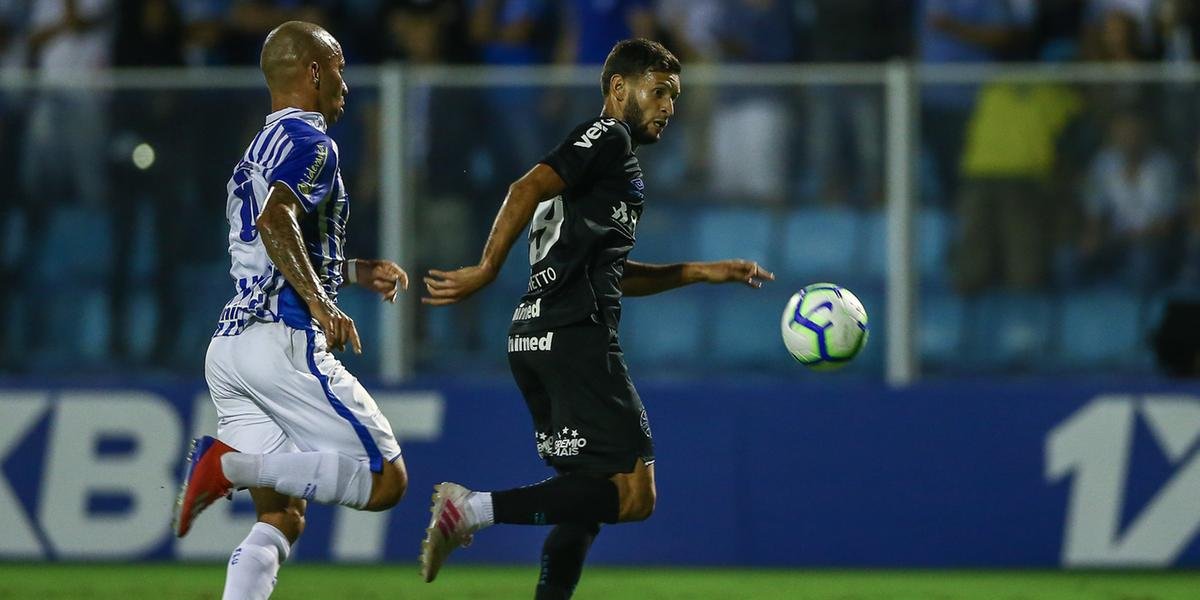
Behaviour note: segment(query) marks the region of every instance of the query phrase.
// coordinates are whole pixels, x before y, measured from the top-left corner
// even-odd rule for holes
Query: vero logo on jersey
[[[591,148],[593,145],[593,140],[597,140],[603,132],[608,131],[609,127],[616,125],[616,120],[611,118],[597,120],[590,128],[580,135],[579,140],[573,143],[574,146],[585,148]]]

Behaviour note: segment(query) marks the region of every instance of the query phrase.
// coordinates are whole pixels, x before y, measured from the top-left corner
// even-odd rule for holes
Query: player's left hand
[[[459,302],[469,297],[477,291],[492,282],[496,276],[496,270],[477,265],[465,267],[452,271],[443,271],[431,269],[424,279],[428,296],[422,298],[422,303],[434,306],[441,306]]]
[[[408,288],[409,279],[407,273],[395,263],[388,260],[356,259],[354,265],[357,270],[356,275],[358,285],[382,295],[384,301],[395,302],[399,292]]]
[[[710,283],[741,283],[754,288],[761,288],[765,281],[773,281],[775,278],[774,274],[761,267],[757,262],[738,259],[705,263],[701,263],[699,271],[702,281]]]

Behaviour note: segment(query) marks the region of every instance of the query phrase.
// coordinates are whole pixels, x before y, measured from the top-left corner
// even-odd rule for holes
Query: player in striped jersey
[[[229,249],[237,292],[224,308],[206,356],[206,377],[218,415],[217,436],[196,439],[176,512],[176,534],[185,536],[200,511],[235,488],[250,488],[259,520],[232,555],[228,565],[224,598],[268,598],[278,569],[302,531],[306,500],[376,511],[389,509],[399,501],[407,487],[407,473],[393,431],[369,394],[330,352],[349,347],[361,354],[361,344],[353,320],[336,306],[337,291],[345,283],[356,283],[393,301],[408,281],[405,272],[392,261],[345,258],[344,244],[349,205],[339,169],[338,148],[325,129],[342,115],[348,89],[342,77],[345,61],[338,41],[317,25],[292,21],[279,26],[266,37],[261,59],[274,110],[239,161],[228,184]]]

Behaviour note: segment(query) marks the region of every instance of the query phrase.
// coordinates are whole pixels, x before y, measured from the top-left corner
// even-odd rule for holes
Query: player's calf
[[[302,534],[305,528],[306,501],[304,500],[283,495],[271,489],[254,488],[249,490],[256,509],[257,522],[270,525],[284,534],[290,543],[294,544]]]
[[[554,527],[548,535],[542,549],[541,569],[535,593],[535,600],[565,600],[570,598],[579,582],[586,557],[592,543],[600,530],[600,524],[563,523]]]

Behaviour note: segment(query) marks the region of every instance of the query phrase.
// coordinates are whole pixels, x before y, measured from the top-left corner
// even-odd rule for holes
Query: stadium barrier
[[[1109,86],[1126,91],[1134,87],[1154,96],[1161,87],[1168,96],[1190,106],[1190,92],[1200,80],[1200,67],[1163,64],[1120,65],[1080,64],[925,65],[897,62],[885,64],[843,65],[753,65],[687,66],[685,80],[691,99],[724,91],[757,94],[769,91],[789,99],[787,129],[813,136],[810,94],[857,90],[877,98],[878,121],[884,126],[877,142],[884,149],[878,175],[887,199],[880,215],[869,215],[852,239],[846,234],[822,246],[835,249],[833,257],[865,264],[872,274],[872,317],[882,353],[871,373],[899,386],[919,379],[923,372],[971,373],[970,365],[946,365],[942,356],[962,349],[946,344],[921,345],[921,337],[937,327],[922,299],[938,301],[951,294],[943,286],[922,291],[923,279],[944,279],[947,244],[928,245],[939,229],[925,227],[922,211],[935,215],[937,193],[918,188],[929,178],[928,160],[921,157],[922,128],[917,108],[935,90],[966,90],[987,82],[1053,83]],[[531,67],[527,68],[463,67],[408,68],[393,64],[376,67],[352,67],[347,76],[356,92],[349,109],[357,118],[342,124],[343,149],[356,155],[346,163],[374,178],[378,203],[376,252],[407,266],[418,264],[422,252],[439,257],[432,266],[445,266],[442,254],[456,217],[444,215],[432,226],[417,219],[420,201],[443,205],[443,196],[464,195],[463,204],[483,203],[486,193],[454,191],[469,176],[453,172],[453,187],[424,172],[448,154],[469,156],[494,134],[484,131],[447,129],[442,137],[454,143],[433,148],[430,125],[441,113],[430,112],[433,105],[470,113],[479,93],[512,90],[581,93],[594,109],[596,68]],[[157,126],[152,114],[166,109],[169,122],[213,119],[214,124],[243,133],[229,114],[252,116],[263,109],[262,75],[255,68],[120,70],[46,79],[31,71],[0,69],[0,93],[19,100],[7,104],[8,114],[21,120],[27,100],[59,93],[119,97],[128,114],[119,117],[111,150],[114,158],[126,153],[131,161],[125,168],[150,169],[149,164],[135,160],[131,151],[153,149],[151,145],[131,145]],[[47,371],[89,363],[102,364],[110,333],[95,324],[102,321],[107,299],[102,289],[113,239],[95,249],[89,243],[105,239],[92,208],[75,207],[50,217],[52,251],[43,253],[53,268],[41,267],[44,276],[62,269],[95,269],[80,301],[50,301],[46,309],[69,336],[82,329],[77,348],[48,353],[51,360],[33,360]],[[418,341],[418,315],[414,305],[402,303],[374,314],[380,336],[370,359],[370,374],[393,383],[421,372],[422,352],[442,341],[451,355],[471,338],[451,326],[435,331],[442,336]],[[227,167],[225,155],[186,156],[176,150],[174,160],[188,160],[205,181],[216,172],[210,190],[220,190]],[[813,267],[819,263],[802,250],[808,241],[769,245],[782,248],[780,275],[787,278],[788,262]],[[184,296],[199,306],[226,292],[203,288],[207,279],[181,277],[191,286]],[[1071,356],[1066,346],[1062,359],[1101,372],[1112,367],[1099,352]],[[693,113],[681,112],[682,125],[716,119],[715,102],[700,102]],[[861,289],[847,269],[831,264],[821,272],[834,281]],[[225,264],[221,243],[212,243],[210,261],[191,266],[206,276],[214,265]],[[771,179],[802,178],[803,164],[775,165]],[[511,116],[525,118],[559,136],[557,126],[533,109]],[[482,189],[500,191],[507,184],[471,164],[471,176],[488,180]],[[1015,327],[1012,335],[1024,357],[1041,356],[1021,346],[1037,335]],[[7,248],[0,248],[0,258],[14,259],[21,235],[6,230]],[[78,241],[79,232],[89,235],[88,256],[75,256],[64,240]],[[655,237],[688,239],[665,226],[658,235],[645,235],[638,246],[652,249]],[[874,266],[850,251],[867,234]],[[146,318],[134,338],[147,347],[156,323]],[[155,267],[152,247],[141,253],[135,271],[148,272]],[[678,145],[647,154],[647,160],[684,156]],[[473,313],[446,310],[442,322],[473,321]],[[140,316],[154,303],[149,295],[135,295],[133,305]],[[13,311],[5,327],[22,328],[24,312]],[[172,162],[170,144],[160,148],[159,169]],[[222,106],[220,117],[195,112],[197,106]],[[703,204],[703,198],[674,198],[689,209]],[[655,190],[655,200],[670,200],[671,185]],[[378,132],[378,147],[368,144],[364,129]],[[79,199],[62,198],[48,207],[69,207]],[[452,112],[438,123],[469,121]],[[762,210],[756,221],[770,226],[772,216]],[[679,261],[693,256],[666,252],[662,257]],[[672,134],[666,143],[683,144],[687,136]],[[747,241],[738,236],[728,236],[740,251]],[[849,135],[843,126],[832,124],[837,138]],[[720,246],[711,236],[702,241],[709,249]],[[557,137],[535,140],[540,150]],[[470,239],[470,253],[476,253],[480,239]],[[1047,343],[1040,351],[1059,352],[1059,347]],[[1179,154],[1177,163],[1190,164],[1190,155]],[[108,195],[123,195],[125,189],[114,187]],[[685,355],[682,360],[693,366],[699,362]],[[1125,369],[1124,352],[1115,366]],[[488,364],[504,366],[500,357]],[[687,172],[678,163],[674,171]]]
[[[1193,386],[1054,382],[960,381],[891,388],[876,384],[827,385],[765,381],[650,382],[641,386],[657,446],[658,510],[647,523],[606,527],[593,550],[594,562],[616,564],[921,567],[1171,567],[1200,565],[1200,453],[1200,393]],[[254,519],[245,492],[203,514],[189,538],[172,538],[169,520],[188,438],[215,429],[215,417],[203,385],[123,383],[93,387],[62,387],[34,382],[0,389],[0,560],[224,560]],[[535,455],[532,432],[520,397],[510,382],[445,380],[376,388],[375,396],[401,438],[412,481],[407,498],[391,513],[370,514],[313,505],[307,530],[294,555],[301,560],[415,563],[432,484],[447,479],[490,490],[528,483],[549,475]],[[499,527],[486,531],[456,562],[535,563],[543,530],[531,527]]]

